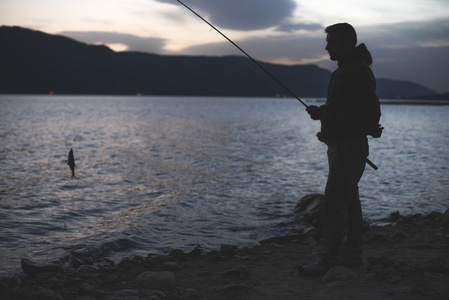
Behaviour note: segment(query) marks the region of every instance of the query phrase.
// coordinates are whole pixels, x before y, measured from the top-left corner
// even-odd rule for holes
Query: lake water
[[[320,123],[311,121],[300,102],[290,99],[85,96],[15,96],[1,95],[0,101],[0,274],[20,270],[20,258],[25,257],[40,261],[62,257],[73,250],[84,251],[117,259],[137,254],[164,253],[176,247],[188,251],[199,245],[206,249],[217,249],[221,244],[252,245],[265,238],[288,233],[300,225],[276,226],[294,220],[293,209],[300,198],[311,193],[322,193],[327,178],[326,147],[315,138]],[[382,138],[370,140],[370,159],[381,168],[376,172],[368,166],[360,184],[361,197],[365,218],[374,223],[383,223],[391,212],[398,211],[404,215],[436,211],[443,212],[449,207],[449,106],[401,105],[383,105],[382,125],[386,126]],[[77,178],[72,179],[66,157],[72,147],[75,156]]]

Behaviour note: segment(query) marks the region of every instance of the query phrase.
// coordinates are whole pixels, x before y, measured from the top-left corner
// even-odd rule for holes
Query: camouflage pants
[[[362,254],[362,248],[361,243],[363,231],[363,223],[361,205],[359,197],[358,184],[363,174],[368,154],[368,143],[367,139],[359,140],[342,141],[328,145],[328,153],[329,173],[324,196],[323,221],[323,229],[325,245],[325,249],[323,255],[323,259],[327,264],[336,265],[343,263],[353,263],[361,260]],[[343,246],[343,242],[346,235],[346,241]]]

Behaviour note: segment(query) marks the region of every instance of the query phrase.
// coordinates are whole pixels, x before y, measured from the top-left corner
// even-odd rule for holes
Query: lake
[[[301,104],[293,99],[262,98],[153,97],[121,96],[66,96],[0,95],[0,270],[2,274],[19,271],[21,257],[45,261],[62,257],[71,251],[82,251],[117,259],[139,254],[164,253],[176,248],[188,251],[198,246],[204,249],[217,249],[221,244],[254,245],[264,238],[287,234],[301,225],[291,222],[295,219],[292,212],[298,200],[307,194],[323,192],[327,176],[326,146],[315,138],[320,123],[311,120]],[[380,167],[376,172],[368,166],[360,184],[361,199],[365,218],[375,224],[386,223],[391,212],[398,211],[404,216],[417,213],[444,212],[449,206],[449,105],[422,105],[390,104],[382,106],[382,124],[385,128],[382,138],[370,140],[370,159]],[[66,156],[73,148],[76,164],[76,178],[72,179]],[[315,99],[303,99],[310,104]]]

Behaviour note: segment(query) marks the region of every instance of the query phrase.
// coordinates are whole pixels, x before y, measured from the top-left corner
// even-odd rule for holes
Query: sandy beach
[[[449,209],[444,213],[435,213],[402,217],[399,213],[391,214],[393,224],[379,227],[372,226],[364,235],[364,264],[358,268],[335,267],[322,277],[309,277],[298,273],[297,266],[318,259],[322,246],[322,238],[319,230],[313,227],[304,232],[293,235],[275,237],[260,242],[258,246],[241,248],[231,245],[223,245],[219,251],[204,252],[200,249],[193,249],[188,253],[175,249],[167,255],[150,254],[146,257],[133,257],[116,264],[109,260],[94,261],[73,252],[70,267],[64,269],[56,265],[44,265],[26,260],[22,260],[22,270],[27,274],[20,277],[2,278],[0,282],[0,299],[76,299],[80,300],[97,299],[215,299],[424,299],[449,299]]]

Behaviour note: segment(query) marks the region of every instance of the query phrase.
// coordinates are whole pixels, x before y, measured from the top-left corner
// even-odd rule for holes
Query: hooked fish
[[[76,166],[74,156],[72,148],[69,152],[68,157],[68,159],[67,166],[68,164],[72,173],[72,177],[70,178],[76,178],[75,173],[75,168]]]

